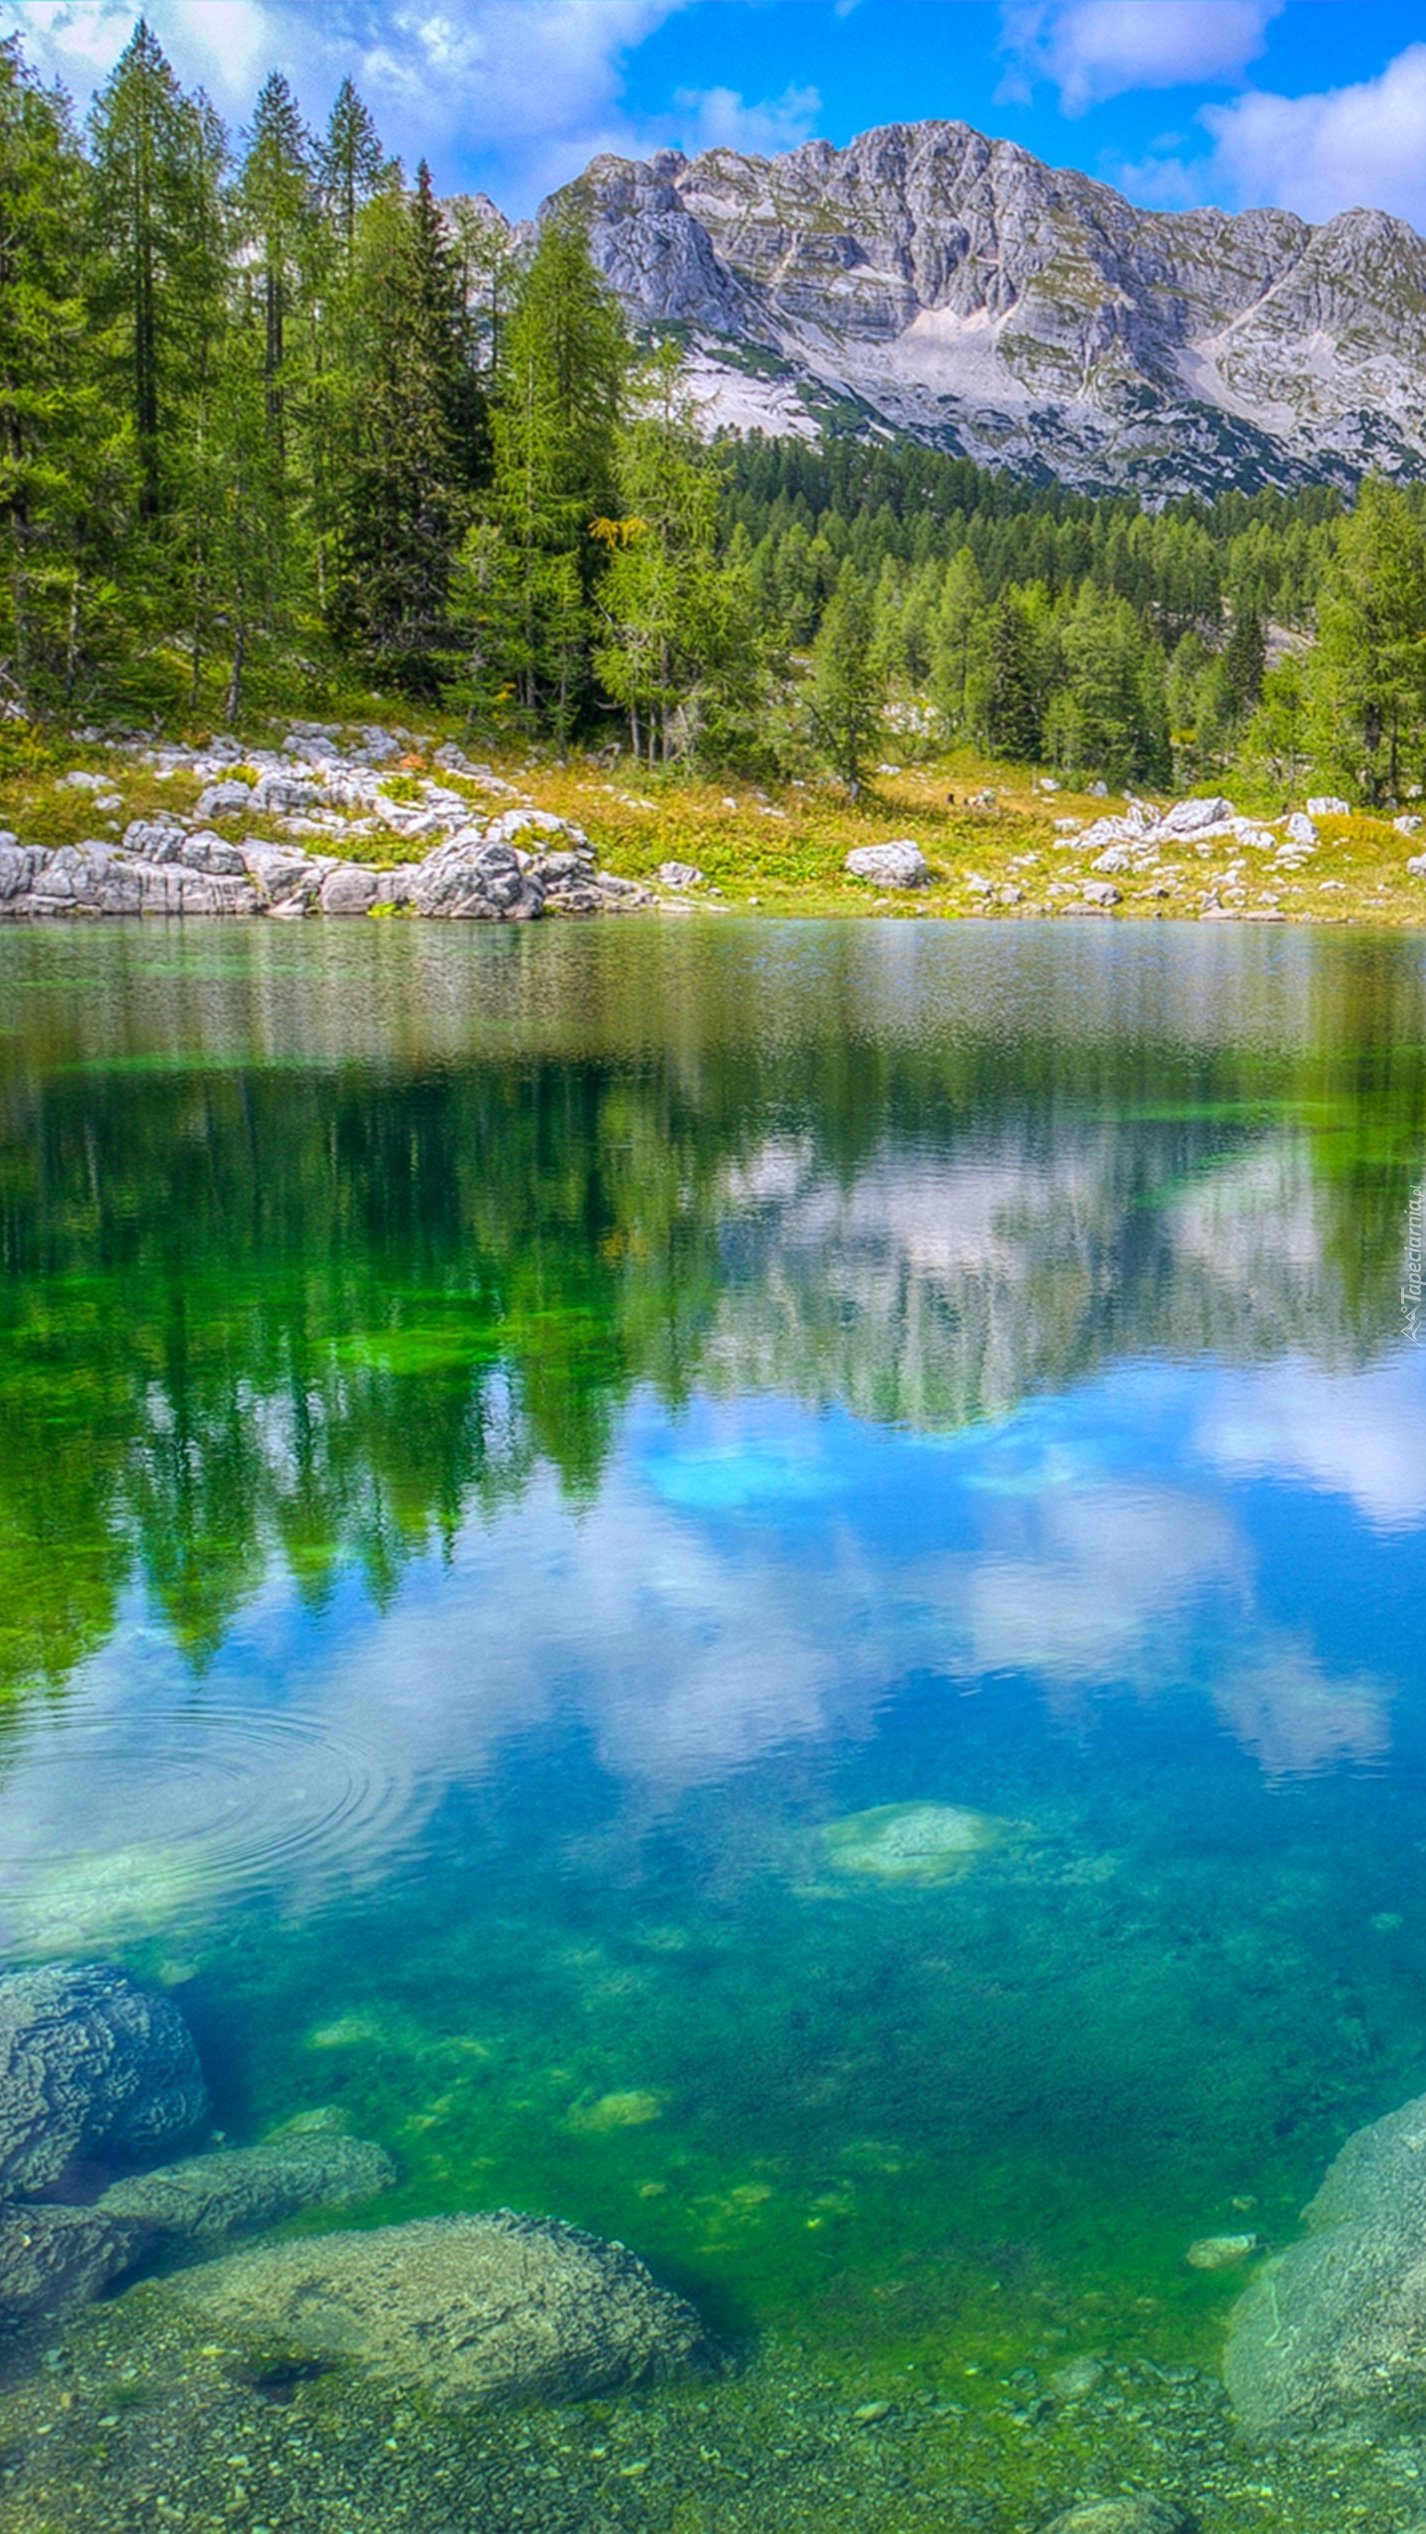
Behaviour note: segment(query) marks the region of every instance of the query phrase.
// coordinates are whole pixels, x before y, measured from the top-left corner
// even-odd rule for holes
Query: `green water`
[[[738,2361],[727,2381],[568,2410],[461,2417],[340,2372],[272,2403],[179,2331],[159,2285],[118,2296],[12,2367],[0,2405],[0,2501],[23,2534],[133,2525],[372,2528],[1036,2527],[1077,2495],[1146,2486],[1192,2503],[1208,2531],[1426,2520],[1426,2451],[1252,2459],[1234,2444],[1215,2371],[1239,2272],[1190,2268],[1194,2238],[1248,2230],[1279,2244],[1346,2132],[1426,2088],[1426,1374],[1405,1283],[1426,1170],[1426,953],[1403,937],[634,922],[501,933],[418,926],[0,933],[0,1942],[9,1961],[103,1957],[170,1986],[195,2029],[229,2139],[325,2106],[392,2152],[401,2180],[365,2222],[508,2204],[617,2235],[696,2302]],[[976,1835],[927,1866],[911,1806],[973,1813]],[[1091,2355],[1105,2371],[1086,2397],[1059,2397],[1056,2371]]]

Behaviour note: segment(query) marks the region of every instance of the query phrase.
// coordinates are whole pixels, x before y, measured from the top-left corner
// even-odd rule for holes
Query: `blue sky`
[[[427,154],[443,188],[481,187],[518,215],[603,148],[638,156],[659,147],[783,150],[816,135],[841,143],[876,122],[959,117],[1059,164],[1073,164],[1155,206],[1283,204],[1315,219],[1358,204],[1388,209],[1426,229],[1426,9],[1383,0],[1028,0],[152,0],[147,14],[183,78],[206,86],[237,125],[268,67],[286,68],[313,119],[323,119],[339,78],[350,73],[376,113],[385,140],[411,162]],[[126,40],[135,12],[125,0],[0,0],[0,28],[18,28],[32,62],[85,101]]]

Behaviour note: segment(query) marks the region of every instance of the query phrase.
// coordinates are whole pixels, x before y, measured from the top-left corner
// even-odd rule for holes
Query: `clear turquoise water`
[[[103,1955],[172,1985],[201,2040],[230,2138],[327,2104],[395,2155],[402,2181],[372,2220],[507,2203],[618,2235],[696,2300],[741,2354],[721,2433],[753,2439],[767,2478],[717,2494],[683,2395],[652,2403],[653,2480],[580,2453],[500,2500],[362,2496],[360,2454],[390,2428],[368,2389],[321,2390],[355,2456],[332,2514],[276,2462],[260,2519],[230,2512],[198,2427],[173,2524],[916,2524],[951,2473],[960,2523],[1015,2528],[1072,2494],[1153,2475],[1112,2410],[1055,2414],[1032,2466],[1034,2388],[1068,2355],[1098,2354],[1115,2384],[1211,2382],[1237,2274],[1190,2269],[1190,2240],[1248,2229],[1279,2243],[1345,2132],[1426,2087],[1426,1366],[1404,1285],[1426,1171],[1426,952],[1406,938],[1032,927],[755,926],[733,922],[486,933],[398,926],[0,934],[0,1940],[10,1961]],[[121,2301],[76,2338],[74,2402],[27,2375],[11,2394],[19,2526],[149,2522],[152,2455],[68,2432],[138,2304]],[[879,1807],[929,1803],[988,1816],[997,1842],[939,1881],[853,1872],[829,1827]],[[1321,2525],[1322,2489],[1267,2502],[1204,2448],[1210,2525]],[[768,2405],[827,2404],[831,2481],[769,2451]],[[894,2472],[835,2426],[872,2398],[928,2439]],[[1209,2413],[1178,2426],[1139,2405],[1181,2484]]]

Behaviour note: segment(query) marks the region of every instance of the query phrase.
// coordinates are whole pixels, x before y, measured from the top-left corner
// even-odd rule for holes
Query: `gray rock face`
[[[12,2204],[0,2208],[0,2320],[7,2324],[24,2323],[92,2300],[134,2260],[146,2234],[143,2226],[91,2209]]]
[[[660,2288],[633,2254],[558,2223],[501,2213],[454,2217],[257,2248],[180,2275],[170,2289],[221,2331],[252,2334],[295,2355],[346,2359],[449,2397],[484,2400],[524,2397],[576,2400],[661,2380],[713,2358],[698,2318],[688,2305]]]
[[[393,2185],[397,2175],[389,2157],[377,2146],[328,2131],[314,2131],[244,2149],[212,2152],[121,2179],[103,2194],[96,2207],[107,2218],[131,2223],[137,2232],[151,2231],[200,2244],[273,2224],[307,2208],[339,2208],[369,2199]]]
[[[419,867],[412,887],[412,901],[419,914],[466,920],[530,920],[543,913],[544,891],[541,882],[526,868],[523,856],[507,842],[466,843],[457,838],[429,854]]]
[[[1261,2272],[1233,2310],[1225,2368],[1227,2386],[1243,2424],[1252,2435],[1265,2436],[1341,2423],[1426,2418],[1426,2096],[1349,2138],[1304,2214],[1309,2234]]]
[[[77,2159],[127,2162],[161,2150],[190,2132],[206,2112],[206,2092],[192,2037],[171,2001],[141,1989],[120,1971],[99,1965],[32,1969],[0,1979],[0,2199],[44,2192]]]
[[[921,849],[913,840],[905,839],[855,849],[845,857],[844,867],[852,876],[866,880],[884,888],[901,889],[919,887],[928,883],[932,875]]]
[[[197,801],[195,814],[201,822],[224,816],[240,816],[247,813],[253,803],[253,787],[243,780],[229,778],[205,787]]]
[[[318,892],[318,903],[322,913],[328,915],[362,915],[368,913],[377,900],[379,883],[375,872],[360,865],[342,864],[329,871]]]
[[[814,434],[829,397],[854,399],[880,420],[988,462],[1046,469],[1072,483],[1177,489],[1298,480],[1426,456],[1426,428],[1415,386],[1426,358],[1426,242],[1400,220],[1352,210],[1315,229],[1287,211],[1147,213],[1078,171],[1054,169],[961,123],[929,121],[870,130],[841,151],[818,141],[771,160],[719,148],[691,160],[666,152],[642,163],[600,156],[567,192],[589,219],[594,256],[634,318],[688,327],[704,360],[699,386],[734,423]],[[783,375],[766,377],[771,352]]]

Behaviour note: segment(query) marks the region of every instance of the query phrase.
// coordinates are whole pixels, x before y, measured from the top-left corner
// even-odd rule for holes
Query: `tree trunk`
[[[247,629],[242,596],[240,592],[231,671],[224,707],[225,726],[235,728],[241,711],[243,678],[245,666]]]

